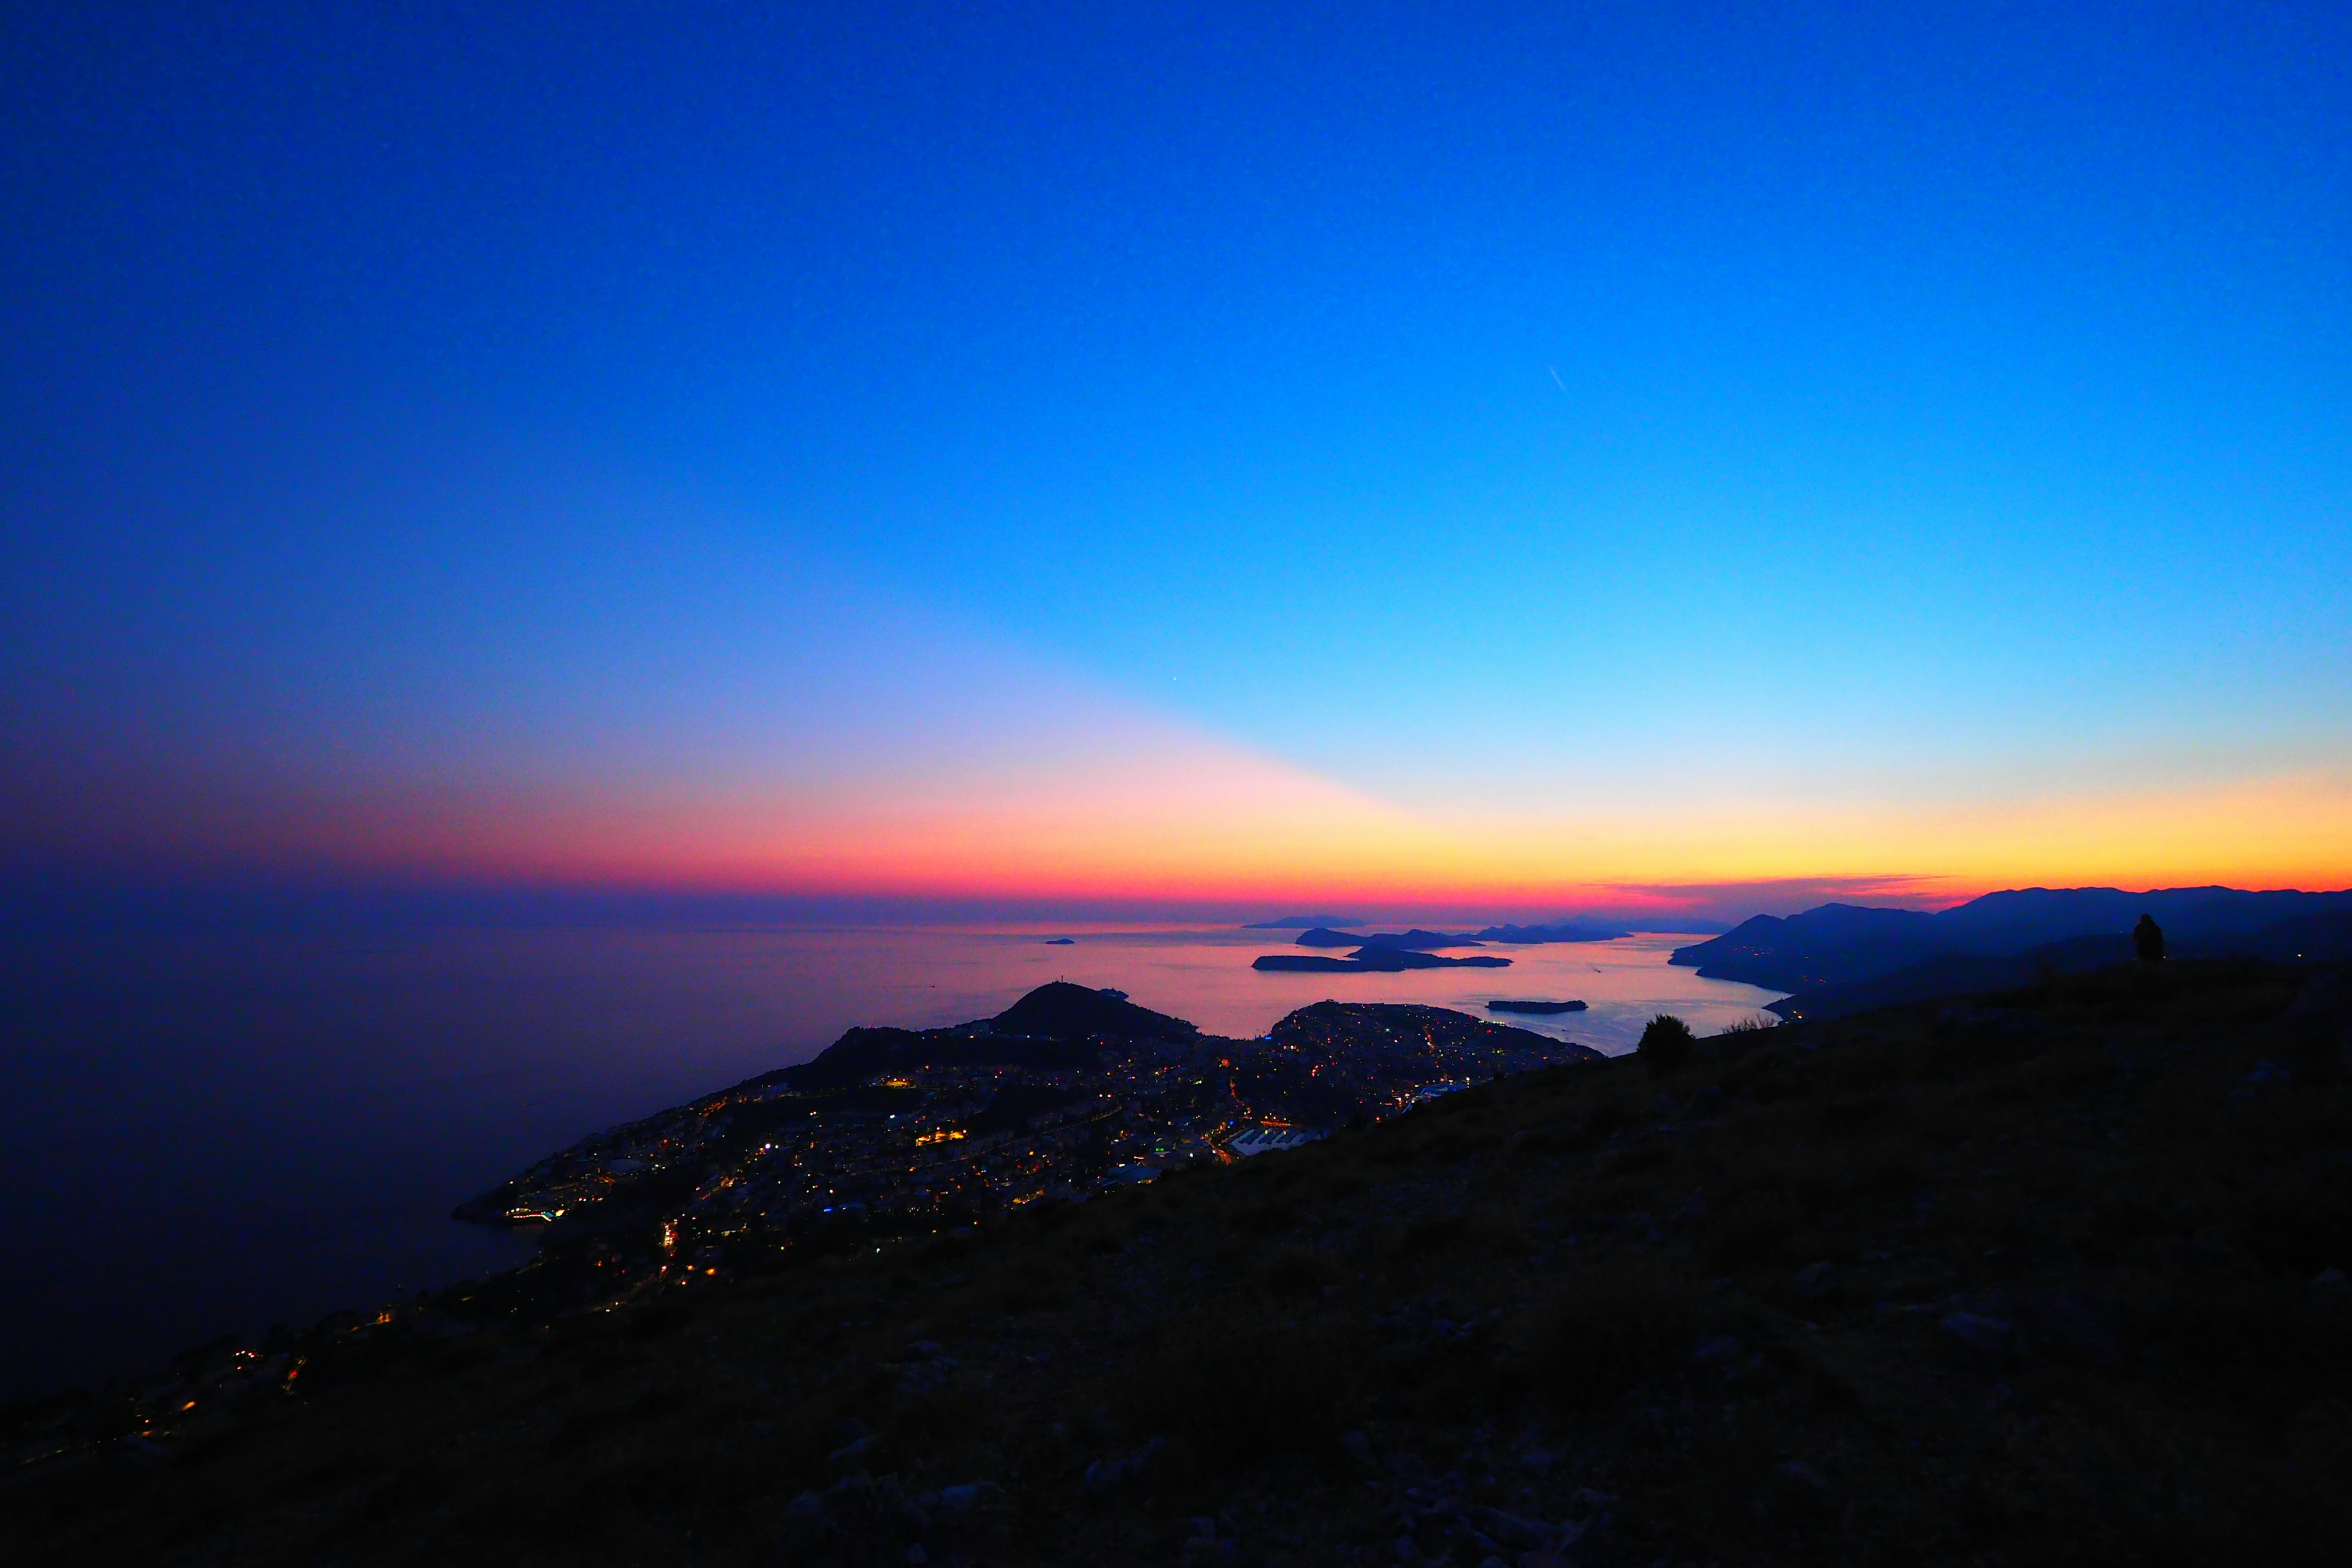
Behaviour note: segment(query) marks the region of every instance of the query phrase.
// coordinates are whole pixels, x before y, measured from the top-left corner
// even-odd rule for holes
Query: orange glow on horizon
[[[1022,898],[1542,911],[1687,908],[1704,889],[1781,882],[1835,885],[1850,895],[1945,905],[1998,888],[2036,885],[2352,887],[2352,769],[2315,767],[2195,786],[2086,787],[1994,800],[1925,802],[1864,795],[1688,802],[1564,801],[1557,809],[1445,816],[1409,811],[1270,758],[1195,733],[1165,727],[1119,733],[1101,751],[928,771],[920,780],[587,782],[576,787],[406,786],[373,781],[284,788],[276,799],[179,782],[59,794],[19,818],[121,863],[647,890],[956,900]]]
[[[2037,885],[2332,887],[2352,886],[2352,799],[2332,781],[2295,778],[2208,790],[2088,796],[1999,805],[1737,808],[1559,819],[1429,822],[1327,786],[1281,785],[1255,797],[1231,789],[1196,802],[1160,794],[909,809],[808,803],[762,809],[740,803],[646,802],[416,811],[374,808],[309,815],[302,833],[239,847],[279,864],[440,878],[707,891],[956,899],[1016,897],[1481,906],[1493,909],[1680,908],[1685,887],[1822,879],[1928,905],[1954,902],[1996,888]]]

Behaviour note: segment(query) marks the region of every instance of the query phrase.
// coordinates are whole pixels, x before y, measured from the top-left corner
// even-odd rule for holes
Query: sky
[[[557,888],[906,899],[1539,910],[1799,907],[1830,894],[1932,905],[2009,885],[2352,885],[2352,11],[2328,5],[118,5],[83,0],[0,19],[0,871],[58,880]]]

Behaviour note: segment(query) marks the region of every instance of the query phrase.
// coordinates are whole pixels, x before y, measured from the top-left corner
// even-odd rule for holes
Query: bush
[[[1654,1017],[1646,1026],[1636,1052],[1654,1076],[1665,1076],[1678,1070],[1691,1061],[1696,1055],[1696,1040],[1689,1026],[1676,1016],[1662,1014]]]

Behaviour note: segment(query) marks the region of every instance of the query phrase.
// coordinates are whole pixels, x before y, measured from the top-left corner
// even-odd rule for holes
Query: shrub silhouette
[[[2140,961],[2151,963],[2161,962],[2166,956],[2164,933],[2150,913],[2143,913],[2132,932],[2136,953]]]
[[[1637,1048],[1638,1054],[1654,1076],[1664,1076],[1685,1065],[1696,1054],[1696,1037],[1687,1024],[1675,1016],[1662,1014],[1654,1017],[1645,1027]]]

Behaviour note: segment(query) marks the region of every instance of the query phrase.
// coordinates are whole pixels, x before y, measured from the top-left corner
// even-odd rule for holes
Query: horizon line
[[[1183,922],[1237,925],[1299,917],[1301,911],[1345,910],[1364,925],[1411,920],[1521,923],[1576,920],[1604,921],[1636,931],[1675,932],[1675,918],[1735,924],[1756,914],[1783,915],[1838,903],[1932,912],[2000,892],[2100,889],[2149,895],[2214,889],[2251,892],[2331,892],[2326,887],[2026,883],[1977,889],[1927,876],[1783,878],[1682,884],[1609,885],[1560,890],[1550,897],[1517,892],[1490,897],[1401,889],[1378,896],[1342,892],[1115,895],[1056,890],[861,890],[720,887],[577,879],[92,872],[51,868],[0,870],[1,929],[195,924],[611,926],[695,924]]]

